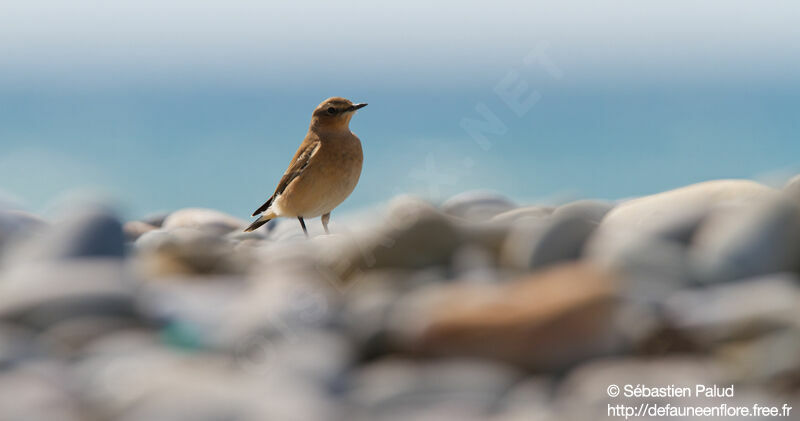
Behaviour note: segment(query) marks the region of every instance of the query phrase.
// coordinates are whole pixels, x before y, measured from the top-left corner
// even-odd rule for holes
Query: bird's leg
[[[307,238],[309,237],[308,233],[303,217],[298,216],[298,219],[305,234]]]
[[[323,226],[326,234],[330,234],[328,227],[328,225],[330,218],[330,212],[323,215],[322,214],[321,221]]]

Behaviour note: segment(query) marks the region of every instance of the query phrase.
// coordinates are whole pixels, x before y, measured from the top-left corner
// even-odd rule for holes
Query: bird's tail
[[[273,219],[273,215],[262,215],[244,230],[244,232],[249,232],[253,231],[257,229],[268,222]]]

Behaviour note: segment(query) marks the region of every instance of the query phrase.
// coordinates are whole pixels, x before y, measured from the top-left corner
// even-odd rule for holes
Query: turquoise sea
[[[254,88],[249,90],[115,91],[83,93],[11,92],[0,96],[0,185],[4,193],[31,210],[44,211],[53,200],[75,189],[108,195],[132,215],[191,206],[213,207],[244,217],[270,193],[307,129],[310,112],[323,97],[338,94],[371,104],[353,118],[352,129],[362,140],[366,158],[361,183],[342,209],[357,209],[409,191],[438,201],[463,190],[491,189],[520,201],[567,199],[573,197],[624,198],[713,178],[775,176],[800,170],[800,90],[757,86],[747,89],[687,87],[637,88],[590,86],[580,89],[551,86],[540,89],[541,99],[520,118],[493,93],[490,83],[483,90],[479,87],[456,92],[367,90],[354,87],[300,93]],[[507,126],[504,134],[486,132],[490,147],[487,151],[460,126],[462,118],[483,119],[474,106],[482,102]]]

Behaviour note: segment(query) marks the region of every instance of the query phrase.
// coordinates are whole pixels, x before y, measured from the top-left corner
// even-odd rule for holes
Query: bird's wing
[[[252,214],[252,217],[262,213],[270,207],[274,199],[283,192],[294,179],[301,175],[310,162],[310,158],[319,147],[319,141],[310,141],[303,143],[297,151],[290,164],[280,181],[273,195]]]

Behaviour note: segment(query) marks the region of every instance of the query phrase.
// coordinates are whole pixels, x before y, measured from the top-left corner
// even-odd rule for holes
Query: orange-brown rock
[[[554,267],[507,284],[491,285],[450,285],[438,291],[435,298],[424,300],[425,311],[417,314],[428,320],[418,320],[422,326],[407,344],[414,350],[423,354],[476,356],[505,361],[540,370],[560,369],[582,359],[608,351],[614,345],[613,322],[618,303],[616,276],[602,269],[585,263],[571,263]]]

